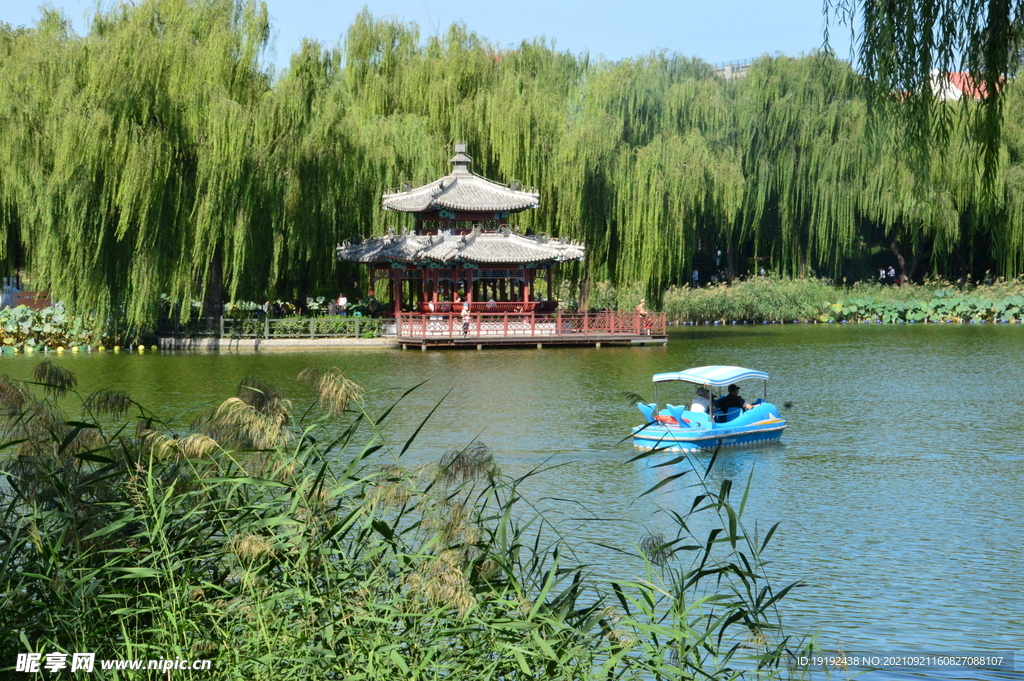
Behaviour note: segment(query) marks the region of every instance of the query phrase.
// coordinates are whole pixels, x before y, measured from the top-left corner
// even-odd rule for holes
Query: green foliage
[[[311,319],[299,316],[293,316],[280,319],[273,320],[271,326],[271,334],[275,336],[309,336]]]
[[[502,181],[521,180],[541,188],[541,206],[516,217],[520,229],[583,240],[589,250],[585,264],[566,268],[573,281],[607,281],[617,288],[652,294],[684,281],[695,260],[720,247],[741,274],[751,259],[785,275],[835,274],[878,244],[905,261],[910,274],[975,275],[987,269],[1012,277],[1024,270],[1024,94],[1015,81],[1004,84],[1007,118],[995,172],[983,183],[974,160],[980,152],[966,126],[955,124],[924,175],[906,161],[897,141],[867,132],[868,108],[860,75],[828,54],[758,59],[745,78],[724,82],[704,62],[662,52],[613,62],[556,51],[542,40],[501,49],[459,24],[427,37],[414,25],[360,13],[336,50],[305,40],[276,80],[262,61],[270,29],[265,6],[256,0],[144,0],[97,10],[87,36],[72,35],[61,15],[46,11],[39,27],[0,34],[0,143],[0,254],[76,310],[93,310],[130,328],[147,328],[159,312],[158,294],[168,293],[167,308],[186,318],[197,313],[192,301],[215,299],[222,284],[225,299],[298,298],[339,279],[331,245],[345,239],[409,227],[409,216],[380,210],[380,194],[386,187],[429,182],[445,172],[452,141],[468,140],[476,173]],[[937,125],[950,113],[939,105],[932,114]]]
[[[82,419],[70,422],[50,398],[38,399],[25,387],[0,376],[3,447],[0,586],[0,655],[8,672],[18,651],[95,651],[97,659],[180,658],[213,660],[210,672],[175,671],[179,679],[317,679],[470,678],[501,679],[800,678],[798,642],[783,633],[775,606],[795,585],[775,589],[766,577],[762,556],[773,534],[751,533],[730,498],[731,480],[714,483],[707,469],[688,461],[672,479],[691,475],[697,492],[689,512],[672,511],[681,531],[676,538],[643,538],[635,554],[639,578],[601,585],[572,556],[548,522],[525,513],[516,480],[504,475],[485,445],[478,441],[420,469],[404,466],[397,457],[380,457],[390,443],[382,430],[392,409],[376,420],[362,410],[354,392],[338,412],[337,387],[348,380],[336,369],[316,369],[300,374],[327,412],[295,420],[281,389],[248,377],[233,397],[186,429],[148,413],[125,395],[99,394],[84,398]],[[132,408],[139,425],[104,428],[93,408],[121,417]]]
[[[61,347],[68,349],[99,345],[104,337],[104,326],[93,314],[86,317],[66,314],[63,304],[59,304],[38,310],[23,306],[0,308],[0,342],[4,347],[21,350],[50,348],[54,349]]]
[[[713,481],[706,468],[682,457],[676,462],[697,488],[691,511],[674,510],[679,536],[639,539],[638,578],[602,585],[571,553],[544,518],[530,517],[515,480],[503,474],[486,446],[477,442],[421,469],[404,466],[382,429],[392,408],[376,419],[364,412],[353,392],[339,412],[338,387],[347,380],[336,368],[302,373],[327,411],[309,421],[272,385],[247,377],[237,394],[187,428],[161,421],[122,394],[85,397],[83,417],[70,422],[50,397],[39,401],[23,386],[0,376],[4,461],[0,494],[0,594],[0,664],[10,671],[18,652],[94,651],[98,659],[213,659],[211,671],[175,671],[181,679],[326,679],[463,678],[508,679],[793,678],[801,675],[793,660],[802,650],[781,628],[775,607],[793,586],[776,589],[766,577],[762,556],[774,532],[747,531],[740,506],[730,502],[731,480]],[[93,409],[102,403],[111,415],[136,410],[137,427],[103,427]]]
[[[701,288],[671,288],[664,294],[663,307],[670,321],[746,321],[755,322],[770,321],[787,322],[795,320],[816,319],[835,299],[836,289],[823,280],[815,279],[793,279],[773,277],[755,277],[742,281],[736,281],[731,285],[719,284]]]
[[[1024,280],[1000,281],[990,285],[960,288],[940,283],[920,285],[888,286],[876,284],[858,284],[849,288],[834,287],[823,280],[758,277],[728,285],[722,284],[697,289],[673,288],[665,292],[663,304],[670,321],[689,322],[772,321],[786,323],[795,321],[873,323],[1024,323]]]
[[[1024,284],[1017,282],[1014,286],[998,285],[966,290],[947,288],[934,289],[928,297],[926,287],[917,287],[916,294],[926,294],[919,299],[888,299],[884,296],[880,299],[870,296],[852,296],[832,304],[819,318],[823,321],[834,321],[900,323],[1024,323]]]
[[[965,122],[970,125],[970,136],[980,140],[984,154],[984,170],[991,176],[997,171],[1004,107],[1005,80],[1019,68],[1021,43],[1020,4],[1008,2],[989,5],[985,11],[977,11],[977,6],[962,0],[825,0],[826,15],[833,14],[836,22],[851,27],[858,49],[861,72],[867,74],[870,85],[868,92],[879,123],[895,127],[916,145],[916,151],[927,159],[935,145],[944,142],[955,124]],[[986,95],[978,105],[971,104],[961,108],[959,120],[949,115],[935,115],[943,105],[941,88],[935,88],[935,74],[969,72],[977,85]]]

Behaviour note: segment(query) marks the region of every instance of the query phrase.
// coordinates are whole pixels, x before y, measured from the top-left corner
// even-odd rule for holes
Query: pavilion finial
[[[469,174],[468,165],[474,160],[466,154],[468,146],[466,142],[457,142],[454,146],[455,155],[449,160],[453,165],[453,173],[462,174]]]

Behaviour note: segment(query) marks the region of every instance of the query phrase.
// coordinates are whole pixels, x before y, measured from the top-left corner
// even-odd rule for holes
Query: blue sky
[[[275,53],[271,59],[279,69],[286,67],[290,53],[297,49],[304,36],[328,45],[336,45],[358,12],[366,5],[377,16],[391,16],[419,24],[422,37],[445,29],[453,22],[462,21],[473,31],[503,47],[513,45],[524,39],[542,36],[555,40],[556,49],[577,53],[585,51],[614,60],[664,49],[715,63],[746,59],[779,52],[794,56],[821,47],[824,34],[823,0],[683,0],[656,2],[621,0],[508,0],[453,1],[449,0],[381,0],[372,2],[341,0],[266,0],[275,34]],[[0,0],[0,20],[15,25],[32,25],[39,18],[38,3],[31,0]],[[64,11],[79,34],[86,31],[85,17],[96,5],[95,0],[52,0],[51,5]],[[832,26],[830,42],[840,58],[849,58],[850,40],[847,27]]]

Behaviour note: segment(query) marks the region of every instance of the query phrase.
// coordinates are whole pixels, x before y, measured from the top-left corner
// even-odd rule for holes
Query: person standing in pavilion
[[[470,306],[467,302],[462,305],[461,315],[462,329],[462,334],[463,338],[467,338],[468,336],[470,324]]]

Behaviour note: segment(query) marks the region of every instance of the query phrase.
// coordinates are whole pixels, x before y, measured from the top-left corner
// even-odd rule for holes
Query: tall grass
[[[571,546],[523,501],[517,486],[540,470],[515,478],[503,474],[489,449],[479,441],[439,456],[436,464],[412,468],[401,461],[414,439],[392,444],[382,430],[392,409],[374,419],[363,409],[358,388],[335,368],[306,371],[299,378],[317,392],[313,403],[299,411],[277,387],[250,376],[235,395],[184,429],[162,421],[123,393],[78,394],[70,376],[48,369],[39,375],[55,379],[83,406],[80,418],[68,419],[51,393],[35,396],[37,387],[0,377],[4,461],[0,495],[0,671],[12,670],[17,652],[95,652],[98,659],[212,659],[212,671],[175,671],[175,679],[546,679],[789,678],[803,673],[792,663],[798,646],[782,629],[775,608],[792,586],[776,590],[766,578],[761,557],[776,528],[761,536],[746,531],[728,480],[712,485],[708,470],[681,456],[665,464],[679,468],[667,481],[694,479],[697,493],[691,508],[671,510],[679,531],[676,537],[637,537],[636,548],[615,547],[636,556],[639,577],[603,584],[572,558]]]
[[[671,288],[664,294],[663,305],[670,321],[702,321],[730,320],[759,322],[766,321],[788,321],[818,318],[836,298],[836,289],[821,279],[795,279],[772,277],[756,277],[747,280],[736,281],[729,285],[722,283],[703,288]]]

